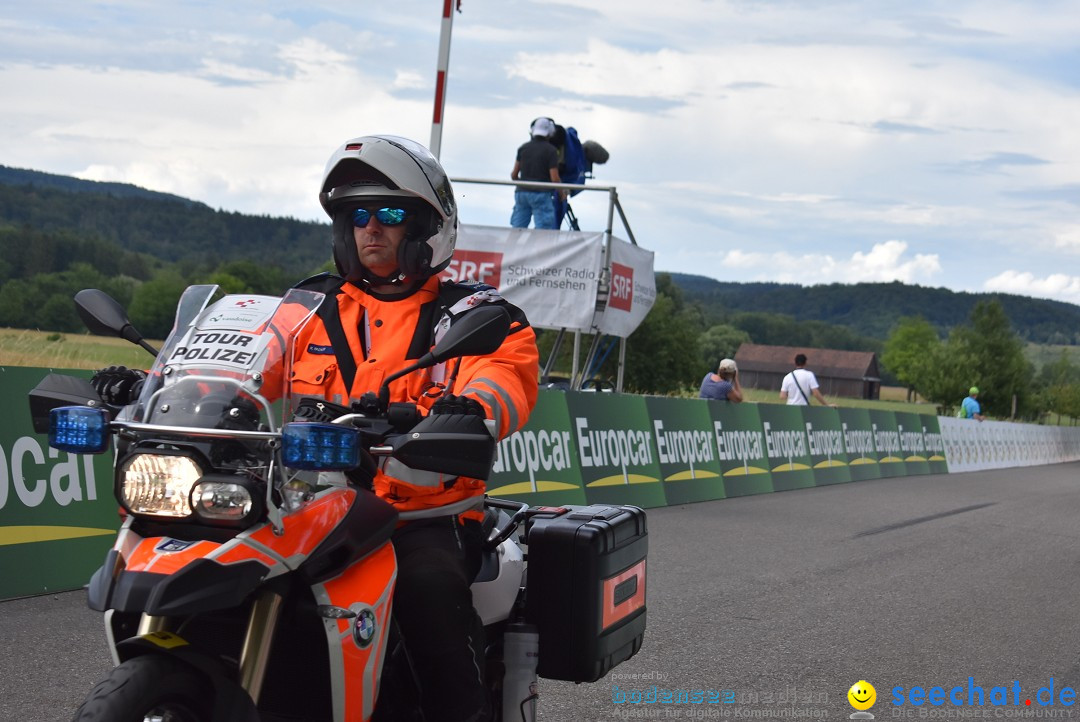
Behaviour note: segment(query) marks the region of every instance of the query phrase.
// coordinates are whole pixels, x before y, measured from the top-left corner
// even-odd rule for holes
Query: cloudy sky
[[[892,280],[971,291],[1001,291],[1080,303],[1080,11],[1076,0],[1028,2],[1004,0],[463,0],[454,20],[441,158],[452,177],[506,179],[532,119],[543,114],[603,145],[612,156],[589,184],[615,187],[635,239],[656,254],[656,268],[729,280],[819,283]],[[127,182],[188,197],[224,210],[321,220],[316,192],[324,162],[337,143],[356,135],[391,132],[429,143],[443,0],[324,2],[157,0],[39,0],[0,7],[0,164],[94,179]],[[465,223],[507,225],[512,189],[459,183],[457,189]],[[607,218],[606,193],[581,194],[571,202],[584,230],[603,229]]]

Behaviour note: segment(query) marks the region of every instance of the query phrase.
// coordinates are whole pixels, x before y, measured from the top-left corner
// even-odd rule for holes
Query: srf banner
[[[506,299],[525,310],[532,326],[546,328],[568,328],[581,331],[589,330],[596,303],[601,272],[604,233],[518,229],[472,225],[461,225],[454,256],[444,275],[457,281],[472,280],[495,286]]]

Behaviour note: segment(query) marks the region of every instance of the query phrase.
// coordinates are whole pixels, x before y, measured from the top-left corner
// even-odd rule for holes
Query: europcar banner
[[[609,238],[611,251],[609,270],[610,274],[610,290],[605,309],[597,312],[594,324],[598,332],[625,338],[635,330],[655,303],[656,294],[653,253],[613,236]]]
[[[939,417],[902,412],[743,403],[544,390],[525,428],[500,442],[488,488],[491,496],[509,497],[533,505],[605,503],[655,507],[904,474],[958,472],[1080,460],[1080,429]],[[85,585],[111,545],[120,522],[112,489],[112,453],[84,457],[49,449],[46,437],[33,433],[26,395],[50,370],[0,366],[0,401],[6,408],[0,428],[0,599],[74,589]],[[87,378],[89,371],[63,371]]]
[[[771,472],[773,490],[781,491],[815,486],[811,457],[803,420],[802,407],[792,405],[766,404],[759,407],[766,452]]]
[[[882,476],[878,460],[878,453],[875,445],[870,414],[867,409],[843,408],[837,410],[840,419],[845,451],[848,457],[848,467],[852,480],[876,479]]]
[[[666,501],[654,438],[644,397],[619,394],[575,392],[565,392],[570,421],[578,451],[582,479],[588,503],[630,504],[642,507],[663,506]]]
[[[523,309],[533,326],[589,331],[596,304],[603,253],[604,233],[523,229],[470,225],[461,225],[453,258],[443,275],[458,281],[469,280],[486,283],[497,288],[507,300]]]
[[[576,439],[570,425],[565,393],[543,391],[539,394],[537,403],[525,427],[499,442],[493,472],[487,483],[489,496],[508,497],[534,505],[587,504],[585,494],[582,486]]]
[[[725,496],[732,497],[771,492],[773,488],[761,419],[756,404],[732,404],[716,401],[697,401],[707,405],[712,420],[714,437],[718,452],[718,460],[724,480]]]
[[[895,412],[895,417],[906,468],[908,475],[936,473],[947,471],[947,468],[938,468],[943,465],[944,457],[941,453],[940,432],[928,429],[928,420],[933,419],[936,428],[936,418],[907,412]]]
[[[879,468],[882,477],[904,476],[908,473],[904,458],[895,413],[874,409],[870,409],[869,413],[875,446],[877,451]]]
[[[118,506],[112,494],[112,454],[76,455],[49,449],[47,435],[36,435],[32,429],[27,394],[49,371],[44,369],[0,367],[0,401],[5,409],[0,422],[0,570],[0,598],[10,598],[78,588],[88,582],[91,575],[103,561],[119,527]],[[70,374],[89,378],[91,372],[65,371]]]
[[[652,429],[667,505],[725,498],[724,485],[712,420],[707,402],[673,398],[647,397],[646,403]]]
[[[844,443],[843,430],[838,410],[830,408],[805,406],[801,408],[811,466],[813,470],[815,484],[818,486],[851,481],[852,477],[848,463],[848,456]]]

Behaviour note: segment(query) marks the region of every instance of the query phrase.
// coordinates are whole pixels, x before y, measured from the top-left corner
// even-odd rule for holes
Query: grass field
[[[869,400],[826,396],[827,401],[837,404],[839,407],[877,409],[899,412],[910,412],[926,414],[936,414],[936,405],[924,402],[910,403],[906,401],[906,389],[899,387],[881,387],[881,398],[877,400]],[[744,399],[749,402],[760,403],[781,403],[778,392],[773,390],[744,389]]]
[[[0,328],[0,366],[24,366],[57,369],[97,369],[111,365],[123,365],[136,368],[149,368],[154,360],[147,351],[122,339],[84,334],[64,334],[20,329]],[[159,346],[160,342],[151,342],[152,345]]]
[[[146,351],[122,339],[82,334],[66,334],[7,328],[0,328],[0,366],[24,366],[57,369],[99,369],[113,364],[145,369],[150,367],[152,359]],[[838,397],[827,397],[829,401],[842,407],[869,408],[920,413],[936,414],[936,407],[928,403],[906,403],[906,390],[900,387],[881,387],[881,400],[867,400]],[[777,391],[745,389],[746,401],[757,403],[781,403]],[[687,397],[696,397],[696,390],[687,393]],[[159,347],[161,342],[151,341],[152,345]]]

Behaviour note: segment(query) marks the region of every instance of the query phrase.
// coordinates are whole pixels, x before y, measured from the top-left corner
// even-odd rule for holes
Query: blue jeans
[[[554,206],[553,195],[551,191],[533,191],[515,190],[515,202],[510,223],[511,227],[518,228],[527,228],[531,217],[534,222],[534,227],[538,229],[557,229]]]

